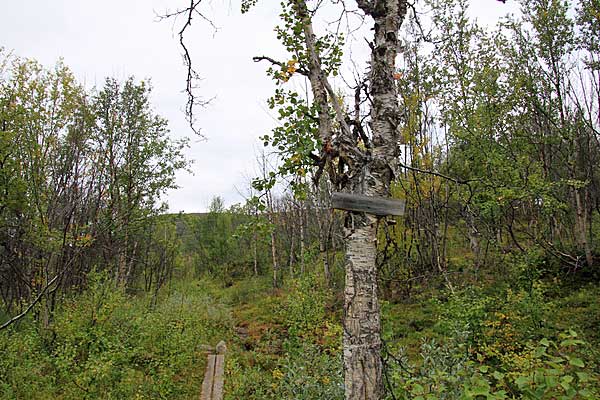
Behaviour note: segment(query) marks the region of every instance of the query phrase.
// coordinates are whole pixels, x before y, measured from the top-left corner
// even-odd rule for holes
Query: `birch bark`
[[[376,221],[373,216],[365,215],[354,219],[353,224],[347,228],[346,275],[344,339],[344,363],[346,399],[380,399],[383,394],[381,347],[380,333],[381,329],[378,296],[376,257],[377,246],[376,239]],[[357,2],[362,10],[374,19],[374,40],[372,45],[371,68],[369,79],[369,93],[373,101],[371,110],[372,158],[362,165],[361,180],[355,183],[354,192],[380,196],[388,196],[398,153],[397,127],[400,121],[397,91],[393,77],[398,46],[398,31],[406,13],[406,0],[380,0],[371,2],[361,1]]]
[[[339,154],[346,154],[350,180],[345,186],[350,192],[376,196],[388,196],[398,154],[397,128],[400,121],[397,88],[393,77],[398,46],[398,32],[407,10],[407,0],[357,0],[358,5],[374,22],[374,39],[371,45],[371,64],[368,93],[371,100],[370,121],[372,135],[370,152],[363,153],[357,148],[358,144],[349,129],[344,115],[322,69],[311,20],[304,0],[294,0],[294,9],[302,23],[305,43],[308,57],[308,77],[310,81],[314,100],[319,105],[319,135],[325,145],[332,139],[332,121],[328,110],[332,107],[340,127]],[[383,395],[380,311],[378,297],[376,255],[377,220],[374,216],[354,213],[349,215],[349,222],[346,227],[346,261],[344,331],[343,344],[344,352],[345,398],[349,400],[368,400],[380,399]]]

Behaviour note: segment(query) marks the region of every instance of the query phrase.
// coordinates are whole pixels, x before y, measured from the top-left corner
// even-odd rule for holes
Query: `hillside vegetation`
[[[187,141],[170,138],[167,122],[151,108],[151,85],[146,81],[106,79],[100,87],[85,88],[62,61],[53,68],[0,51],[0,395],[5,399],[198,398],[206,360],[205,347],[223,340],[227,343],[225,393],[227,399],[336,399],[360,397],[357,388],[371,379],[373,396],[387,399],[600,399],[600,66],[599,1],[519,0],[521,14],[504,18],[495,28],[484,28],[469,18],[467,0],[426,0],[408,14],[400,36],[382,35],[378,25],[372,30],[387,45],[373,50],[373,62],[348,94],[338,93],[324,83],[341,75],[345,36],[339,32],[311,35],[312,21],[323,9],[309,13],[305,0],[283,1],[277,35],[290,57],[266,70],[277,89],[267,102],[281,124],[261,138],[268,150],[257,157],[259,175],[248,183],[246,203],[229,206],[216,195],[205,214],[168,214],[162,199],[175,185],[175,174],[191,166],[183,156]],[[332,192],[385,195],[406,202],[404,215],[391,217],[332,210]],[[311,76],[312,97],[297,93],[288,83]],[[400,65],[382,64],[382,55],[400,52]],[[365,15],[378,19],[384,14],[361,1]],[[256,0],[244,0],[242,12],[258,5]],[[369,372],[347,384],[360,368]],[[391,104],[385,113],[379,108],[384,100]],[[377,122],[384,135],[371,128]]]
[[[197,398],[206,360],[202,344],[213,344],[222,339],[228,343],[226,371],[226,398],[271,399],[281,398],[312,399],[343,399],[341,361],[341,325],[334,292],[325,289],[311,276],[290,282],[284,291],[271,289],[268,279],[247,279],[225,289],[211,280],[191,280],[175,285],[150,309],[148,296],[127,298],[98,281],[86,294],[66,302],[58,312],[52,329],[44,331],[26,323],[9,337],[3,334],[0,344],[4,355],[0,366],[3,397],[30,399],[65,398]],[[384,305],[384,337],[386,341],[386,374],[397,398],[415,398],[429,394],[434,398],[478,398],[474,393],[495,393],[496,398],[533,398],[548,399],[571,392],[570,398],[598,398],[598,345],[597,326],[600,315],[597,289],[590,286],[563,297],[533,299],[524,293],[469,290],[449,298],[427,295],[419,301]]]
[[[29,318],[1,334],[0,347],[4,356],[0,364],[1,387],[3,398],[41,399],[52,398],[198,398],[206,361],[205,345],[213,345],[222,339],[227,342],[225,398],[230,399],[343,399],[343,379],[341,359],[342,312],[340,271],[333,271],[334,280],[327,285],[322,270],[322,261],[308,259],[305,272],[294,277],[286,276],[281,288],[273,288],[270,276],[249,276],[223,281],[222,273],[204,273],[202,279],[194,278],[196,261],[182,261],[172,281],[157,293],[126,294],[116,289],[106,274],[94,273],[85,293],[63,298],[51,325],[45,328]],[[410,296],[389,298],[383,302],[383,334],[388,398],[507,399],[597,398],[599,393],[600,291],[596,282],[580,282],[575,274],[561,277],[542,271],[542,276],[529,277],[521,260],[507,260],[474,281],[455,286],[450,292],[441,277],[414,285]],[[227,227],[232,215],[224,212],[212,215],[171,216],[181,228],[184,249],[191,233],[180,221]],[[182,259],[197,260],[198,253],[183,253]]]

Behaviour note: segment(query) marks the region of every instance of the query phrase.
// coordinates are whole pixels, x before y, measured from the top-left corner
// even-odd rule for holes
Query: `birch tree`
[[[316,34],[313,21],[321,5],[335,5],[343,7],[342,13],[347,12],[344,2],[320,2],[316,4],[302,0],[287,0],[282,2],[281,23],[276,29],[277,35],[290,55],[289,60],[276,60],[268,56],[257,56],[254,60],[270,62],[269,72],[278,87],[270,103],[271,108],[277,109],[282,120],[282,128],[264,137],[265,143],[276,147],[284,161],[279,170],[279,174],[305,174],[308,167],[313,170],[312,178],[316,184],[325,173],[337,190],[374,196],[388,196],[396,168],[398,149],[397,134],[401,119],[394,73],[399,44],[398,33],[407,11],[407,0],[357,0],[358,12],[374,33],[368,42],[371,55],[368,69],[363,75],[364,80],[355,89],[354,115],[344,107],[344,99],[337,95],[330,81],[338,72],[341,62],[341,36],[335,33]],[[378,221],[375,216],[359,213],[348,213],[345,224],[346,264],[344,315],[344,355],[345,391],[347,399],[379,399],[383,393],[380,328],[380,309],[377,295],[376,236]],[[296,74],[303,75],[310,83],[311,99],[303,99],[295,92],[285,89],[285,83]],[[185,16],[186,21],[180,33],[182,42],[185,31],[195,17],[201,17],[200,0],[191,2],[189,7],[169,14]],[[242,0],[242,11],[247,12],[258,0]],[[183,46],[185,58],[189,71],[193,71],[188,50]],[[369,106],[365,117],[362,103],[366,101]]]
[[[0,48],[0,313],[13,317],[0,326],[1,331],[32,312],[46,325],[50,323],[55,309],[67,290],[84,288],[90,270],[109,269],[116,283],[124,288],[136,285],[142,269],[154,269],[154,276],[160,276],[159,286],[170,276],[169,259],[173,258],[175,237],[151,235],[157,215],[165,209],[159,201],[167,190],[175,187],[175,172],[189,165],[183,156],[186,140],[173,141],[168,136],[167,122],[151,110],[149,84],[128,79],[123,85],[110,78],[100,90],[87,91],[77,81],[67,66],[60,62],[51,70],[34,61],[5,56]]]
[[[398,155],[397,134],[401,120],[394,74],[398,45],[398,31],[407,11],[407,1],[390,0],[356,1],[365,18],[371,19],[374,36],[369,43],[371,54],[370,67],[365,84],[358,86],[355,105],[356,115],[352,118],[333,89],[329,79],[336,74],[340,59],[337,55],[339,45],[331,35],[316,36],[312,18],[316,10],[310,10],[305,0],[295,0],[288,2],[282,14],[284,25],[277,31],[288,51],[294,52],[291,62],[285,64],[261,56],[255,60],[265,59],[276,66],[288,66],[285,70],[272,74],[284,82],[289,74],[299,72],[308,78],[312,91],[312,99],[316,109],[318,141],[321,147],[319,154],[309,153],[318,168],[314,177],[317,182],[325,170],[338,190],[374,196],[389,196]],[[381,326],[378,297],[376,260],[377,248],[376,236],[378,221],[375,216],[359,213],[348,213],[345,226],[346,255],[345,272],[343,357],[345,379],[345,398],[350,399],[379,399],[383,394],[380,330]],[[360,104],[364,96],[370,100],[369,119],[364,124],[360,114]]]

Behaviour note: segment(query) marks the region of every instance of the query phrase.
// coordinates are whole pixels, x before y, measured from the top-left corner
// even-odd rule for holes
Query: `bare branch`
[[[167,12],[157,16],[159,21],[166,19],[173,18],[177,19],[180,15],[184,17],[185,21],[182,27],[178,33],[180,45],[183,51],[183,58],[187,71],[185,92],[187,96],[187,101],[185,109],[186,120],[194,133],[203,138],[204,136],[196,126],[195,108],[198,106],[205,107],[211,100],[203,100],[196,95],[197,84],[201,79],[198,73],[194,70],[191,55],[188,48],[185,43],[184,36],[187,30],[192,25],[192,19],[196,16],[207,22],[216,32],[218,29],[214,23],[197,9],[203,0],[190,0],[190,5],[183,9],[179,9],[173,12]]]
[[[27,315],[33,308],[43,297],[51,286],[57,281],[59,277],[63,275],[67,268],[66,268],[58,274],[51,280],[48,283],[34,300],[23,312],[12,318],[0,326],[0,331],[5,329],[14,323],[18,321]]]
[[[464,180],[455,178],[433,171],[420,169],[415,167],[407,166],[409,165],[400,164],[400,167],[409,170],[420,173],[436,176],[450,181],[458,184],[469,185],[471,181],[472,182],[478,181],[474,179]]]

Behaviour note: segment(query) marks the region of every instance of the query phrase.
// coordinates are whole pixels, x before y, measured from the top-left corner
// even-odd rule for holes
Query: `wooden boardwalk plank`
[[[224,382],[224,374],[226,346],[224,341],[220,341],[215,348],[208,346],[203,346],[211,352],[216,352],[216,354],[209,354],[204,378],[202,385],[202,390],[200,400],[223,400]]]
[[[220,354],[216,356],[215,373],[213,383],[213,387],[212,392],[213,400],[220,400],[223,398],[224,376],[224,355]]]
[[[214,377],[216,362],[216,355],[209,355],[204,379],[202,385],[202,390],[200,400],[213,400],[213,385]]]

